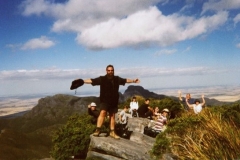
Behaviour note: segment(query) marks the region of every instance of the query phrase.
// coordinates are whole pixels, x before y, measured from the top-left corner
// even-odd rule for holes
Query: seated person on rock
[[[156,106],[154,109],[154,116],[153,114],[154,120],[157,120],[160,116],[161,114],[158,107]]]
[[[119,117],[119,122],[121,125],[121,130],[124,131],[127,125],[128,120],[128,116],[127,116],[126,112],[128,112],[129,108],[129,106],[125,106],[123,110],[120,112]]]
[[[96,109],[96,103],[92,102],[92,103],[88,105],[88,114],[94,117],[94,118],[92,122],[92,123],[96,123],[97,121],[97,119],[100,113],[100,111]]]
[[[118,114],[118,118],[117,123],[115,127],[116,133],[121,137],[127,136],[127,132],[128,128],[126,127],[128,122],[128,115],[126,113],[128,112],[129,108],[129,106],[124,106],[123,110]]]
[[[126,113],[127,111],[128,113],[129,107],[130,106],[125,106],[123,110],[119,113],[119,123],[125,125],[127,124],[128,117]]]
[[[132,117],[138,117],[138,112],[137,114],[138,107],[139,109],[138,103],[136,99],[136,97],[133,97],[131,102],[130,103],[130,107],[129,111]]]
[[[167,122],[167,117],[169,112],[170,111],[166,108],[162,110],[162,113],[156,121],[154,126],[151,128],[158,132],[161,132],[165,130]]]
[[[150,107],[149,102],[150,104],[150,99],[146,98],[148,99],[145,99],[145,103],[140,106],[138,110],[138,113],[139,117],[145,118],[149,118],[151,121],[153,116],[154,111],[152,107]]]

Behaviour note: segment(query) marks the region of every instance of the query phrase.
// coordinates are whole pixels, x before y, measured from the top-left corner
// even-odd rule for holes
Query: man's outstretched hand
[[[83,85],[84,83],[83,79],[77,79],[73,81],[72,82],[70,89],[71,90],[73,90]]]
[[[140,80],[138,78],[134,80],[134,83],[140,83]]]

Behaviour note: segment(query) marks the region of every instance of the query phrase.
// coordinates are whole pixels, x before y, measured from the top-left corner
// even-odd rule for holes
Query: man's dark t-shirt
[[[92,84],[93,86],[98,85],[100,85],[100,103],[105,103],[107,104],[116,106],[118,104],[119,94],[119,85],[125,85],[126,81],[127,80],[118,76],[115,76],[111,79],[108,78],[106,74],[105,76],[101,76],[97,78],[93,79],[90,80],[92,80]]]
[[[96,109],[95,110],[91,110],[91,108],[88,108],[88,114],[94,117],[94,118],[98,118],[98,117],[100,113],[100,111]]]
[[[139,118],[140,117],[145,117],[145,113],[147,113],[149,109],[148,110],[149,105],[147,104],[142,104],[138,109]]]

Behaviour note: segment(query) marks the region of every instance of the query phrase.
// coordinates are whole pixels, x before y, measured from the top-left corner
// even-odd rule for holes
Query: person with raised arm
[[[192,109],[193,109],[194,113],[197,114],[201,112],[203,108],[203,106],[205,103],[204,95],[202,95],[202,101],[204,102],[200,103],[200,100],[196,99],[194,104],[189,104],[189,103],[187,100],[186,102],[189,108]]]
[[[184,109],[187,111],[191,110],[190,109],[187,104],[186,102],[188,101],[189,104],[194,104],[195,103],[195,99],[191,98],[191,94],[189,93],[187,93],[185,99],[183,96],[182,98],[182,93],[179,89],[178,93],[178,97],[181,102],[185,104],[182,105],[184,105]]]
[[[114,75],[114,69],[113,65],[108,65],[106,68],[106,75],[95,78],[82,80],[84,79],[77,79],[72,82],[72,87],[71,85],[70,89],[75,89],[83,85],[84,84],[90,84],[94,86],[100,86],[100,114],[97,120],[97,126],[95,131],[92,136],[98,136],[101,132],[101,128],[105,117],[108,111],[109,114],[110,122],[110,137],[114,138],[115,139],[120,139],[120,137],[116,134],[114,130],[115,128],[115,114],[116,114],[118,110],[119,90],[119,86],[121,85],[125,85],[125,83],[138,83],[141,81],[137,78],[133,79],[124,78],[117,76]]]

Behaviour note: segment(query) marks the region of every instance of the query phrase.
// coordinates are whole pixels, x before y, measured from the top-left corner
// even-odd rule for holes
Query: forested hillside
[[[5,118],[0,118],[0,159],[16,160],[17,159],[38,159],[48,157],[50,157],[50,152],[53,146],[52,139],[53,133],[66,124],[68,120],[72,115],[77,114],[81,115],[82,114],[87,113],[87,105],[93,102],[99,104],[99,97],[78,97],[69,95],[57,94],[58,95],[50,96],[46,97],[39,100],[38,104],[30,111],[21,116],[14,118],[7,119]],[[180,105],[177,97],[168,97],[164,95],[159,95],[149,91],[140,86],[129,86],[127,90],[122,94],[120,92],[119,108],[123,108],[123,105],[129,104],[131,97],[137,95],[140,97],[139,102],[140,104],[144,102],[144,98],[150,98],[153,100],[152,106],[157,105],[161,108],[169,106],[172,112],[171,115],[175,116],[182,111],[177,107]],[[218,104],[222,106],[227,105],[226,103],[218,102],[220,101],[206,99],[207,108]]]

